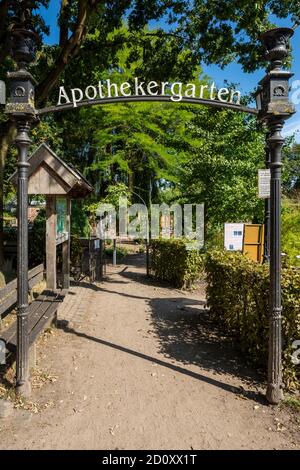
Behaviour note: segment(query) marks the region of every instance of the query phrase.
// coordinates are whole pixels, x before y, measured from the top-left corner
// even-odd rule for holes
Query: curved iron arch
[[[217,100],[213,100],[183,97],[180,101],[171,100],[171,96],[163,95],[151,96],[147,95],[141,96],[137,95],[133,95],[127,97],[127,96],[104,98],[92,100],[83,100],[77,103],[76,107],[74,107],[73,103],[70,103],[42,108],[37,110],[38,117],[45,114],[60,112],[89,106],[119,103],[148,102],[161,102],[182,103],[209,106],[221,109],[229,109],[238,112],[242,112],[254,115],[258,115],[258,110],[255,108],[251,108],[233,103],[222,102]]]

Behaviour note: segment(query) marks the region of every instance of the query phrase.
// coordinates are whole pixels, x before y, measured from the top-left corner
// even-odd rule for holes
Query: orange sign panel
[[[263,262],[264,250],[264,225],[258,224],[245,224],[244,230],[243,253],[250,259],[261,263]]]

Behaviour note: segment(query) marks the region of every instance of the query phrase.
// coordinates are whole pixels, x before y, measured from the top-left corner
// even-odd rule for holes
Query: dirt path
[[[31,399],[36,405],[36,413],[16,409],[13,417],[0,421],[0,449],[225,449],[282,449],[299,448],[299,423],[293,413],[267,406],[260,394],[262,390],[252,371],[245,367],[228,341],[220,336],[210,323],[209,316],[204,307],[204,292],[202,287],[190,294],[153,284],[145,278],[144,269],[136,265],[141,260],[134,256],[132,264],[108,268],[109,278],[98,285],[83,284],[72,288],[59,313],[60,327],[41,341],[38,350],[38,368],[48,373],[44,377],[46,383],[41,389],[37,388],[43,378],[38,379]]]

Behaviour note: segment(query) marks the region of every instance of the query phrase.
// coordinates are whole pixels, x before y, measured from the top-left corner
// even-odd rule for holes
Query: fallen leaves
[[[49,373],[47,373],[37,369],[36,368],[33,372],[31,380],[32,388],[39,389],[48,383],[54,383],[57,381],[58,377]]]
[[[110,434],[113,436],[115,436],[115,431],[120,427],[119,424],[117,424],[115,425],[110,427],[109,430]]]
[[[17,409],[22,409],[28,411],[29,411],[34,414],[35,414],[39,413],[42,409],[42,406],[39,404],[31,401],[27,401],[20,397],[14,404],[14,408]]]
[[[274,420],[276,423],[276,431],[278,432],[282,432],[286,430],[286,426],[285,428],[284,426],[280,421],[278,418],[274,418]]]

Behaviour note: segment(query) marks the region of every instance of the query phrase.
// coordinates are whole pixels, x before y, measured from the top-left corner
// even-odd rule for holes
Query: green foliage
[[[128,202],[129,205],[131,200],[132,195],[130,191],[127,186],[123,183],[115,183],[117,184],[113,184],[109,185],[106,191],[106,195],[102,202],[106,203],[111,204],[118,210],[119,206],[119,202],[120,198],[126,198]]]
[[[286,396],[283,403],[291,408],[296,411],[300,412],[300,400],[297,398],[293,396]]]
[[[267,365],[268,340],[269,328],[268,322],[269,318],[268,306],[269,298],[269,284],[268,267],[251,261],[242,254],[218,251],[207,253],[205,261],[205,267],[207,275],[207,302],[212,315],[224,328],[227,333],[237,338],[241,348],[255,364],[266,369]],[[300,271],[292,268],[283,269],[282,284],[283,319],[283,356],[284,380],[287,386],[292,388],[300,386],[299,368],[293,364],[291,358],[293,341],[300,338]]]
[[[288,257],[289,263],[293,266],[300,267],[300,259],[296,257],[300,255],[300,202],[297,200],[291,200],[285,199],[283,204],[282,215],[282,252],[286,253]]]
[[[206,241],[218,237],[220,227],[226,222],[250,221],[259,222],[263,221],[263,201],[257,198],[257,169],[264,165],[264,135],[261,129],[257,127],[255,120],[242,114],[189,105],[161,103],[138,103],[133,104],[117,104],[83,109],[75,115],[80,124],[67,129],[65,142],[70,142],[67,134],[77,132],[72,139],[72,154],[82,147],[88,155],[78,155],[78,160],[83,162],[85,175],[95,185],[98,201],[104,197],[107,189],[111,184],[120,183],[124,184],[143,198],[147,203],[163,201],[185,203],[205,203]],[[123,49],[116,52],[116,63],[107,71],[95,70],[95,80],[109,78],[114,82],[132,81],[144,63],[144,54],[142,45],[132,43],[131,32],[123,26],[109,35],[112,42],[120,35],[128,40]],[[189,80],[198,86],[205,81],[199,68],[194,66]],[[155,41],[157,31],[144,30],[143,34],[152,34]]]
[[[71,228],[71,234],[76,235],[80,237],[89,237],[91,232],[91,227],[89,223],[88,214],[86,210],[83,210],[83,205],[82,201],[77,201],[75,199],[72,203],[72,207]]]
[[[191,287],[193,283],[201,277],[203,270],[203,256],[198,250],[190,249],[187,240],[181,239],[160,239],[156,240],[152,240],[150,244],[150,255],[151,271],[157,279],[165,281],[178,288],[187,288]]]
[[[283,151],[283,177],[282,175],[283,183],[283,190],[286,195],[290,197],[296,197],[300,190],[300,144],[296,144],[294,141],[294,137],[287,139]]]
[[[118,260],[118,258],[120,259],[124,257],[128,254],[128,251],[123,247],[118,247],[117,245],[116,250],[116,255]],[[106,247],[105,250],[105,254],[108,256],[113,256],[113,251],[114,251],[113,247]]]
[[[82,110],[80,114],[95,129],[92,136],[93,148],[96,149],[91,164],[84,167],[88,178],[97,178],[96,189],[98,182],[102,196],[106,186],[116,182],[126,184],[131,192],[136,193],[148,202],[155,197],[161,181],[165,181],[174,184],[178,181],[181,165],[186,158],[184,151],[185,137],[184,131],[188,118],[193,113],[183,107],[177,105],[141,103],[137,104],[116,104],[99,108]]]
[[[191,203],[205,203],[205,242],[215,236],[215,231],[226,222],[263,222],[263,202],[257,198],[257,170],[264,166],[263,134],[252,117],[226,110],[219,111],[205,108],[198,108],[193,111],[194,117],[187,126],[191,142],[188,152],[189,157],[184,167],[180,186],[182,195],[181,201]]]

